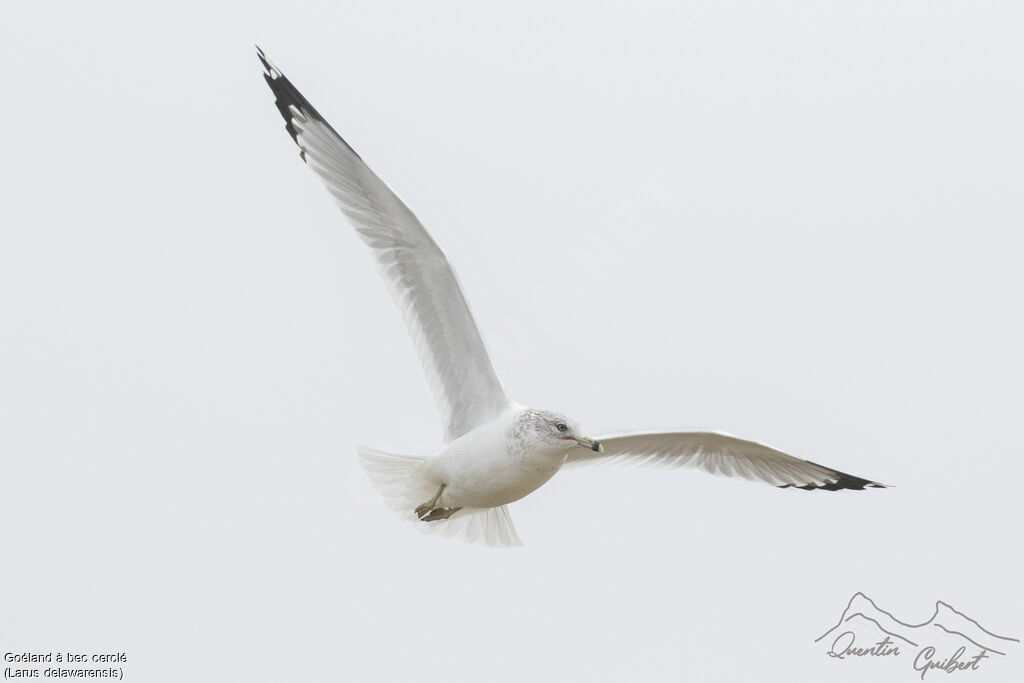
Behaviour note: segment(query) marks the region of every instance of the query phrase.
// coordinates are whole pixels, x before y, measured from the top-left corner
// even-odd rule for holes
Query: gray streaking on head
[[[656,432],[587,437],[577,421],[559,413],[525,407],[508,399],[494,370],[459,283],[442,250],[398,196],[370,168],[257,47],[268,83],[291,136],[301,151],[301,157],[318,176],[369,249],[388,288],[404,316],[439,407],[445,431],[445,448],[435,457],[397,455],[358,446],[360,461],[387,503],[424,530],[496,546],[522,545],[509,516],[507,505],[533,492],[566,465],[611,459],[696,467],[709,472],[767,482],[776,486],[823,490],[885,488],[880,484],[807,461],[757,443],[714,432]]]

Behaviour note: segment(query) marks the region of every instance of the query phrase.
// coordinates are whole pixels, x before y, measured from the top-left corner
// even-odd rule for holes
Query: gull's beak
[[[587,448],[595,452],[603,452],[603,447],[597,440],[587,437],[583,437],[573,439],[581,446]]]

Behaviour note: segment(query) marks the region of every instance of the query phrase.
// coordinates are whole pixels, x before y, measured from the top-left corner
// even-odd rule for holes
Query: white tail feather
[[[388,505],[423,532],[437,534],[471,543],[479,543],[494,547],[510,547],[523,545],[515,529],[506,505],[495,508],[463,508],[447,519],[425,522],[418,519],[414,509],[432,498],[440,484],[428,474],[426,466],[429,458],[388,453],[363,446],[357,446],[359,460],[374,486],[383,497]]]

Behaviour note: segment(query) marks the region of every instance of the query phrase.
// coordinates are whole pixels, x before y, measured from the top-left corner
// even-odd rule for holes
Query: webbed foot
[[[456,512],[462,509],[461,507],[429,507],[425,505],[421,505],[416,510],[417,515],[420,520],[427,522],[447,519]]]
[[[418,518],[422,521],[433,521],[446,519],[462,508],[460,507],[435,507],[446,486],[442,484],[437,491],[431,500],[415,508],[415,512]]]

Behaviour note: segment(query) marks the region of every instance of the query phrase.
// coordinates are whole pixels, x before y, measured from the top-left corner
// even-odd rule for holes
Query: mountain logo
[[[851,597],[838,622],[814,641],[828,647],[827,656],[840,660],[852,660],[866,658],[898,658],[909,659],[923,681],[930,671],[950,673],[976,671],[990,659],[1004,657],[1019,646],[1021,640],[995,634],[985,628],[978,622],[943,601],[936,602],[934,612],[927,621],[917,624],[908,623],[898,619],[891,613],[882,609],[864,593],[858,592]]]

